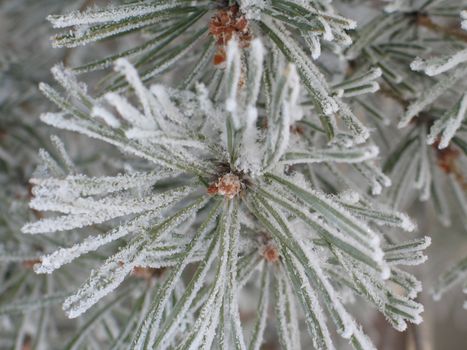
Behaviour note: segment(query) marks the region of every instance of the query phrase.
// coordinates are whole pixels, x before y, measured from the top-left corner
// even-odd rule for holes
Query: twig
[[[436,23],[429,17],[425,15],[418,15],[416,23],[420,26],[424,27],[432,31],[445,34],[445,35],[452,36],[460,40],[467,42],[467,32],[462,30],[458,28],[450,27],[443,26]]]

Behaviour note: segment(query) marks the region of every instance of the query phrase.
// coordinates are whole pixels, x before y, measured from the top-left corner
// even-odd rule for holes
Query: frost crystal
[[[412,70],[419,71],[423,71],[430,76],[434,76],[449,70],[457,66],[458,65],[467,61],[467,49],[465,49],[444,57],[439,57],[429,60],[425,61],[420,58],[418,58],[412,62],[410,66]]]

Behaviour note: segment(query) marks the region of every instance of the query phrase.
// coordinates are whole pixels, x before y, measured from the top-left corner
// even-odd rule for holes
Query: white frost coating
[[[400,218],[401,218],[401,225],[400,227],[405,231],[410,232],[414,231],[417,227],[416,223],[412,220],[411,219],[407,214],[403,213],[398,213]]]
[[[144,245],[149,242],[139,239],[129,243],[126,247],[110,258],[102,265],[97,270],[93,270],[88,280],[76,293],[65,300],[63,308],[69,318],[75,318],[79,316],[95,304],[99,300],[111,292],[119,286],[127,275],[132,271],[134,267],[138,265],[138,258],[143,249]]]
[[[382,69],[378,67],[370,70],[366,76],[367,79],[369,80],[373,80],[378,78],[382,76]]]
[[[171,324],[166,333],[161,335],[160,343],[164,344],[166,340],[172,338],[176,330],[177,325],[181,323],[184,316],[187,312],[192,303],[200,289],[203,287],[205,279],[214,260],[219,252],[219,244],[216,244],[211,254],[203,258],[206,264],[201,265],[202,269],[198,275],[197,274],[198,279],[194,283],[193,287],[189,294],[184,301],[183,305],[180,306],[180,312],[175,315],[175,319]]]
[[[352,274],[358,283],[359,284],[364,287],[366,294],[373,300],[375,305],[383,314],[388,315],[385,305],[388,304],[388,294],[391,294],[385,285],[379,279],[376,279],[372,273],[362,265],[352,263],[346,259],[345,260],[339,251],[335,251],[336,256],[339,260],[347,273]],[[405,329],[406,325],[404,319],[399,315],[390,313],[388,319],[395,328],[399,330]]]
[[[355,163],[353,166],[370,182],[372,194],[377,195],[381,193],[383,186],[387,187],[391,186],[391,179],[383,173],[382,174],[381,170],[372,163],[368,162],[362,163]]]
[[[418,265],[426,261],[427,257],[423,255],[423,251],[429,246],[431,245],[431,238],[427,236],[423,237],[423,238],[405,242],[400,244],[392,245],[384,248],[385,253],[385,257],[392,265],[396,264],[407,265]]]
[[[45,233],[49,232],[64,231],[87,226],[92,225],[96,223],[101,223],[110,220],[113,216],[105,215],[102,213],[95,215],[90,219],[87,214],[77,214],[65,216],[61,216],[57,218],[46,218],[31,224],[27,224],[22,227],[22,232],[29,234]]]
[[[292,124],[297,121],[301,120],[303,117],[303,113],[302,109],[300,105],[300,79],[296,69],[295,65],[291,64],[289,67],[289,71],[288,84],[290,91],[289,99],[288,103],[288,107],[290,110],[290,123]]]
[[[50,210],[61,212],[67,214],[57,217],[49,218],[45,218],[33,223],[23,225],[22,232],[32,234],[70,230],[108,221],[115,218],[127,215],[140,213],[145,211],[158,210],[164,208],[175,200],[181,198],[190,192],[190,188],[186,188],[141,198],[136,198],[126,195],[113,195],[97,200],[90,198],[64,198],[49,196],[51,197],[34,198],[30,206],[35,209],[43,211]]]
[[[358,239],[362,239],[370,244],[375,249],[380,251],[379,243],[380,239],[378,235],[362,220],[358,219],[339,203],[321,192],[311,189],[306,190],[313,198],[313,200],[307,200],[307,203],[323,216],[329,223],[338,227],[343,231],[347,233],[348,236],[352,236]]]
[[[245,113],[246,118],[240,122],[245,125],[245,129],[242,135],[241,148],[242,146],[242,156],[237,159],[238,168],[256,177],[261,171],[262,155],[258,142],[259,136],[259,132],[256,126],[258,115],[258,111],[256,108],[256,104],[261,85],[261,81],[263,70],[263,65],[265,50],[262,42],[258,39],[254,39],[251,43],[247,84],[246,109]]]
[[[285,343],[292,342],[292,337],[290,334],[290,328],[288,327],[287,320],[286,311],[289,300],[287,300],[288,295],[285,292],[284,273],[283,268],[280,264],[279,266],[282,267],[277,270],[280,272],[275,275],[275,280],[278,286],[275,288],[276,298],[275,312],[277,320],[277,324],[279,333],[282,333],[285,338]]]
[[[131,124],[143,129],[147,129],[152,130],[156,129],[156,124],[152,118],[149,118],[142,114],[139,110],[129,103],[127,99],[115,93],[111,92],[112,93],[106,93],[104,97],[109,104],[115,107],[121,116]]]
[[[332,314],[339,322],[339,329],[337,330],[342,337],[347,338],[351,337],[355,328],[355,323],[352,317],[348,313],[342,304],[339,297],[323,272],[319,263],[318,262],[319,260],[310,249],[302,249],[303,253],[305,254],[308,265],[308,268],[311,268],[316,276],[317,281],[315,282],[322,285],[322,293],[326,295],[325,298],[327,306]],[[306,275],[301,264],[295,263],[295,268],[303,273],[303,277]],[[281,214],[280,215],[282,220],[287,223],[287,219]],[[289,227],[288,231],[293,234]],[[306,285],[302,288],[306,288]]]
[[[226,75],[227,73],[226,82],[227,91],[226,102],[226,110],[233,113],[236,111],[237,105],[236,101],[237,95],[238,85],[241,73],[240,52],[237,40],[230,40],[227,45],[227,60]]]
[[[357,277],[360,283],[365,286],[365,290],[368,292],[378,308],[388,319],[395,329],[402,331],[406,329],[407,325],[406,320],[415,323],[421,320],[420,314],[423,310],[423,306],[416,302],[405,297],[397,295],[386,285],[373,276],[368,273],[362,265],[362,267],[352,266],[350,269]],[[394,311],[390,310],[389,306],[395,310]],[[349,268],[344,260],[343,263]]]
[[[45,179],[35,178],[31,179],[30,183],[34,185],[33,192],[35,197],[44,195],[45,197],[49,192],[64,198],[70,197],[98,195],[112,193],[138,187],[146,187],[151,185],[161,179],[171,176],[176,176],[177,174],[168,170],[153,171],[155,172],[141,173],[122,174],[115,176],[90,177],[86,175],[70,175],[63,179],[57,178],[49,178]]]
[[[286,199],[290,196],[285,193],[278,190],[278,194],[282,200],[286,202],[288,206],[299,212],[303,213],[307,216],[309,221],[314,223],[314,225],[307,224],[312,227],[317,226],[321,228],[319,232],[324,238],[337,245],[339,241],[345,245],[350,246],[361,254],[368,257],[373,260],[376,265],[380,265],[384,254],[379,245],[379,238],[374,239],[375,242],[372,242],[370,247],[366,244],[362,243],[360,238],[350,231],[336,227],[335,221],[331,218],[325,220],[320,215],[308,213],[302,206],[295,203],[291,200]]]
[[[408,273],[397,268],[392,268],[392,277],[396,283],[406,290],[408,298],[412,299],[416,298],[417,294],[422,291],[422,286],[421,282],[412,275]]]
[[[34,271],[37,273],[52,273],[53,271],[70,262],[82,255],[92,251],[95,251],[102,246],[130,234],[141,231],[147,228],[151,218],[155,217],[158,214],[155,212],[151,212],[119,226],[105,234],[100,234],[96,236],[90,236],[83,241],[69,248],[62,248],[50,254],[41,257],[41,263],[34,266]]]
[[[354,143],[359,144],[363,143],[369,138],[370,134],[368,128],[363,125],[360,120],[356,117],[347,104],[346,104],[340,100],[337,101],[339,107],[339,111],[338,113],[346,125],[352,133],[354,137]]]
[[[309,39],[311,54],[312,58],[315,60],[319,58],[321,54],[321,47],[319,39],[316,35],[311,35],[310,34]]]
[[[408,320],[412,323],[416,324],[420,324],[422,322],[422,318],[420,314],[424,311],[424,306],[413,301],[405,298],[400,298],[402,301],[402,303],[398,303],[397,306],[398,309],[408,314],[409,315]]]
[[[210,350],[214,339],[216,335],[216,328],[218,327],[220,316],[220,312],[214,312],[211,316],[209,320],[209,324],[207,326],[206,330],[204,330],[204,336],[201,344],[193,344],[188,350]],[[223,305],[222,294],[221,292],[217,298],[213,307],[213,310],[221,310]],[[246,348],[241,346],[243,345],[238,343],[238,349],[242,350],[246,350]],[[228,327],[226,331],[229,331]]]
[[[248,88],[247,105],[254,107],[256,103],[260,89],[261,85],[261,81],[263,70],[263,64],[265,53],[265,49],[260,39],[254,39],[251,43],[248,77]]]
[[[65,164],[66,170],[71,173],[75,173],[75,166],[65,148],[65,146],[58,136],[52,134],[51,139],[51,140],[53,144],[58,152],[61,159]]]
[[[200,312],[195,324],[192,328],[195,338],[189,345],[188,349],[199,349],[204,339],[210,340],[217,325],[220,307],[225,291],[225,287],[227,283],[227,274],[228,266],[227,266],[229,251],[229,236],[230,216],[228,216],[226,222],[224,222],[225,227],[222,233],[221,244],[221,249],[222,251],[217,268],[216,278],[210,291],[209,296]],[[208,344],[209,349],[210,344]]]
[[[300,342],[300,333],[298,311],[297,311],[295,295],[293,291],[292,286],[288,283],[286,283],[284,288],[285,290],[285,298],[287,298],[287,302],[289,307],[289,310],[291,321],[288,325],[286,325],[289,331],[290,336],[292,339],[291,343],[292,349],[301,349]]]
[[[387,264],[383,264],[381,268],[381,273],[380,275],[381,279],[385,280],[389,279],[391,274],[391,270],[389,266]]]
[[[434,76],[450,70],[458,65],[467,61],[467,49],[463,49],[453,54],[441,57],[437,57],[429,60],[424,60],[418,57],[410,64],[411,69],[415,71],[423,71],[429,76]]]
[[[87,86],[83,83],[78,81],[73,73],[69,69],[65,68],[62,64],[58,64],[53,67],[51,71],[54,77],[63,87],[70,95],[78,99],[82,99],[89,103],[95,103],[95,100],[90,97],[87,93]]]
[[[317,319],[318,325],[314,325],[314,321],[307,318],[307,324],[313,334],[316,334],[317,331],[321,331],[323,334],[322,340],[325,344],[317,344],[317,339],[315,339],[319,337],[314,337],[313,342],[316,348],[334,349],[333,343],[326,325],[326,320],[324,312],[319,302],[318,297],[315,292],[311,287],[307,276],[302,265],[297,261],[295,257],[291,257],[292,263],[296,274],[299,279],[301,284],[301,291],[309,302],[310,307],[312,312]]]
[[[413,253],[409,256],[405,256],[405,255],[398,257],[399,256],[388,255],[387,258],[389,262],[389,265],[394,266],[394,265],[403,266],[416,266],[422,264],[427,261],[428,257],[422,253],[420,252],[415,252],[417,253]]]
[[[315,215],[310,218],[315,222],[332,236],[333,239],[337,239],[349,245],[354,249],[358,251],[364,255],[369,257],[377,263],[380,264],[383,260],[384,254],[379,245],[379,241],[371,247],[369,247],[361,243],[360,241],[340,230],[335,228],[332,224],[327,222],[318,216]]]
[[[331,115],[336,112],[339,108],[335,100],[329,95],[329,88],[325,79],[322,74],[313,64],[309,59],[303,50],[286,36],[287,31],[284,26],[279,23],[275,23],[268,19],[263,22],[281,41],[290,55],[290,60],[295,63],[303,81],[309,91],[316,99],[323,111],[324,115]]]
[[[462,20],[461,25],[462,29],[467,31],[467,10],[463,10],[462,12],[461,10],[461,16]],[[464,308],[465,306],[467,304],[464,304]]]
[[[235,208],[231,215],[232,219],[231,220],[229,236],[230,236],[229,249],[229,254],[228,271],[226,285],[227,291],[223,302],[226,306],[229,317],[232,321],[233,335],[234,341],[237,345],[238,349],[243,350],[247,350],[243,334],[241,323],[239,308],[239,291],[237,282],[238,276],[238,270],[237,272],[238,264],[239,250],[240,224],[238,217],[238,212]],[[215,330],[214,329],[212,335],[216,335]]]
[[[429,198],[431,193],[432,175],[432,170],[430,164],[429,155],[431,154],[430,151],[426,145],[426,141],[430,141],[427,135],[427,127],[425,123],[419,127],[419,145],[420,149],[419,156],[415,158],[419,158],[419,165],[417,169],[416,179],[414,184],[416,188],[420,189],[420,200],[425,202]]]
[[[205,204],[206,200],[199,200],[189,206],[182,209],[159,225],[155,233],[147,234],[141,234],[136,237],[114,255],[106,260],[98,269],[92,271],[88,279],[75,294],[69,297],[63,304],[63,308],[69,317],[73,318],[78,316],[87,310],[96,303],[100,299],[111,292],[121,284],[126,276],[132,271],[135,266],[139,266],[149,250],[159,243],[166,233],[171,231],[176,227],[193,215],[193,213]]]
[[[174,264],[177,264],[177,260],[179,256],[185,252],[186,245],[174,242],[174,247],[166,245],[162,243],[160,245],[154,246],[147,250],[145,256],[141,257],[141,266],[151,266],[148,264],[159,264],[161,267],[160,263],[168,262],[172,260]],[[205,251],[201,248],[197,253],[197,254],[190,257],[189,261],[203,259]]]
[[[134,139],[147,140],[151,143],[160,145],[171,146],[179,146],[195,148],[203,150],[207,150],[207,146],[202,142],[194,140],[189,138],[185,138],[177,135],[168,135],[164,132],[149,130],[145,130],[137,128],[131,128],[124,133],[130,139]]]
[[[242,156],[237,159],[237,166],[242,170],[250,174],[254,177],[259,175],[261,171],[263,154],[257,141],[259,137],[259,133],[256,124],[258,110],[254,107],[251,106],[247,108],[246,115],[246,126],[242,139],[242,150],[243,148]]]
[[[358,192],[350,190],[346,190],[346,191],[339,193],[338,198],[342,201],[347,204],[355,204],[359,202],[360,200],[360,195]]]
[[[257,333],[258,335],[255,342],[250,344],[249,349],[252,350],[260,350],[262,344],[264,339],[264,333],[266,328],[268,315],[269,297],[270,276],[267,271],[263,271],[265,274],[264,279],[261,280],[261,289],[260,300],[257,314],[258,320],[258,328]],[[265,269],[269,268],[265,263],[262,268]]]
[[[140,267],[154,268],[158,269],[162,268],[173,267],[177,265],[177,261],[178,255],[172,255],[162,256],[152,255],[152,253],[141,257]],[[193,255],[188,261],[188,263],[196,263],[205,260],[205,256],[203,251],[201,251]],[[183,248],[180,248],[180,253],[183,253]]]
[[[332,41],[334,38],[331,27],[328,22],[321,17],[318,18],[319,22],[323,25],[324,32],[323,35],[323,39],[327,41]]]
[[[102,10],[88,11],[78,11],[72,12],[66,15],[51,15],[46,18],[52,23],[54,28],[63,28],[73,26],[99,24],[109,22],[118,22],[133,17],[141,17],[145,15],[166,10],[178,5],[179,1],[174,1],[159,5],[147,4],[135,4],[111,7]]]
[[[440,141],[438,147],[440,149],[446,148],[457,131],[460,127],[467,114],[467,93],[465,93],[460,100],[452,110],[446,112],[441,118],[437,119],[430,129],[430,133],[427,137],[427,143],[430,145],[434,143],[438,138],[441,133]]]
[[[341,29],[355,29],[357,25],[357,22],[351,19],[347,18],[334,14],[332,9],[324,5],[327,9],[327,12],[316,10],[316,8],[310,5],[310,2],[305,0],[292,0],[292,2],[299,5],[305,9],[307,14],[310,15],[325,19],[330,22],[335,26],[337,26]]]
[[[367,335],[363,333],[361,326],[358,326],[354,331],[353,335],[357,340],[359,344],[359,348],[363,350],[377,350],[371,340]]]
[[[335,40],[334,40],[337,45],[341,47],[340,49],[339,47],[333,47],[332,51],[338,54],[342,54],[342,48],[346,48],[352,45],[353,41],[350,35],[347,33],[342,29],[334,26],[334,32]]]
[[[261,18],[262,12],[266,5],[266,0],[240,0],[240,8],[242,12],[248,20],[260,20]]]
[[[342,91],[342,93],[339,97],[350,97],[357,96],[365,94],[370,94],[379,91],[380,87],[379,83],[375,82],[370,82],[367,86],[356,88],[351,91]]]
[[[431,292],[432,296],[435,301],[439,301],[445,292],[446,292],[453,286],[457,284],[464,283],[463,291],[465,293],[467,277],[467,256],[443,273],[435,285]]]
[[[334,90],[346,97],[375,92],[379,90],[379,84],[373,80],[375,80],[382,76],[382,69],[378,67],[376,68],[372,68],[367,72],[354,78],[348,80],[334,86]],[[350,90],[352,91],[345,91]]]
[[[53,41],[52,43],[54,47],[75,47],[100,40],[123,33],[159,23],[168,17],[168,14],[163,15],[153,14],[155,15],[142,17],[137,20],[131,20],[127,21],[123,20],[116,23],[119,25],[102,25],[97,28],[86,24],[73,26],[75,27],[69,30],[66,35],[57,35],[53,37]]]
[[[371,193],[376,196],[381,194],[383,189],[380,183],[374,179],[372,179],[371,188]]]
[[[146,88],[141,81],[138,73],[135,68],[126,58],[121,58],[116,60],[114,66],[116,71],[121,73],[125,75],[127,81],[132,87],[137,95],[140,102],[143,107],[145,117],[152,122],[154,122],[154,116],[153,116],[149,99],[150,95],[149,91]],[[150,128],[152,123],[149,124]]]
[[[115,217],[137,213],[143,211],[155,209],[158,205],[162,205],[164,200],[169,199],[174,195],[184,195],[188,192],[186,188],[159,194],[154,194],[145,196],[141,198],[125,193],[111,195],[101,199],[87,198],[60,197],[53,194],[50,196],[46,195],[34,198],[31,202],[31,208],[38,210],[44,211],[48,210],[55,211],[67,214],[88,214],[89,219],[94,218]]]
[[[171,100],[170,96],[166,88],[159,84],[155,84],[150,87],[150,91],[157,99],[160,104],[161,109],[161,113],[163,112],[167,118],[169,120],[179,125],[183,125],[186,121],[183,116],[179,108],[177,108]]]
[[[405,113],[398,124],[398,128],[402,128],[408,125],[412,118],[419,114],[420,112],[435,101],[439,97],[454,85],[458,81],[463,78],[464,78],[467,73],[467,66],[460,66],[454,70],[449,73],[445,76],[438,80],[438,82],[428,89],[424,90],[419,97],[419,98],[410,104]]]
[[[356,206],[349,206],[349,209],[355,213],[355,215],[365,217],[379,225],[384,225],[400,227],[405,231],[411,232],[417,227],[410,219],[406,214],[391,210],[382,209],[378,209],[374,210],[369,208]],[[339,201],[346,203],[342,199]]]
[[[289,144],[290,134],[290,127],[294,122],[291,116],[296,116],[297,120],[301,118],[302,114],[301,108],[298,106],[299,90],[299,80],[294,64],[289,64],[286,69],[283,77],[279,77],[279,81],[285,78],[286,80],[283,88],[279,88],[274,93],[272,116],[268,132],[268,147],[271,152],[267,160],[265,171],[274,167],[285,152]]]
[[[98,117],[104,120],[110,127],[115,128],[119,128],[121,125],[120,121],[112,113],[103,107],[98,105],[93,106],[93,107],[91,111],[91,115],[94,117]]]
[[[274,167],[286,150],[289,144],[290,134],[290,127],[291,123],[290,118],[290,108],[288,108],[288,104],[285,102],[281,109],[281,113],[280,124],[281,131],[279,131],[276,141],[276,149],[274,150],[274,154],[271,162],[270,163],[270,167]]]
[[[63,176],[65,175],[63,170],[51,156],[48,152],[43,149],[39,149],[38,156],[42,164],[42,166],[40,170],[39,169],[32,175],[40,177],[53,176]]]
[[[316,163],[328,162],[345,163],[351,164],[352,163],[358,163],[376,158],[379,153],[379,148],[374,145],[364,147],[344,149],[337,148],[311,149],[307,151],[295,150],[290,150],[285,156],[281,162],[283,164],[293,164]]]
[[[86,121],[69,118],[66,118],[63,113],[45,113],[40,116],[41,120],[45,123],[60,129],[74,131],[80,133],[89,137],[101,140],[117,147],[123,151],[151,161],[156,164],[161,165],[167,168],[173,168],[173,166],[162,159],[155,156],[133,146],[115,139],[115,138],[101,133],[95,130],[95,125]]]
[[[217,218],[218,209],[214,209],[217,211],[209,217],[209,221],[204,223],[190,242],[186,248],[187,249],[182,258],[177,261],[175,273],[170,275],[166,281],[158,296],[157,306],[148,315],[141,329],[141,335],[136,339],[135,343],[136,347],[142,347],[142,342],[149,332],[149,344],[154,344],[156,336],[156,331],[159,331],[160,325],[164,310],[181,275],[187,265],[199,248],[200,242],[202,242],[211,228],[210,223]],[[148,255],[152,257],[152,251],[148,251]],[[205,259],[210,260],[209,256],[204,255]],[[212,249],[209,253],[212,254]]]

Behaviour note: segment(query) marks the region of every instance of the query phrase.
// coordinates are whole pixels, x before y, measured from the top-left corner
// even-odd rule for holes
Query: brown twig
[[[418,15],[416,21],[417,25],[421,26],[435,32],[440,33],[457,38],[458,39],[467,42],[467,32],[455,27],[448,27],[440,25],[434,22],[431,18],[426,15]]]
[[[460,155],[460,151],[456,148],[451,145],[444,149],[438,149],[439,142],[434,142],[433,147],[435,148],[437,160],[438,167],[447,174],[452,174],[455,179],[459,184],[464,191],[467,191],[467,182],[464,177],[463,170],[459,168],[458,161]]]
[[[409,102],[399,95],[398,95],[391,90],[383,86],[381,86],[379,92],[383,95],[389,98],[390,98],[398,103],[405,109],[409,106]]]

